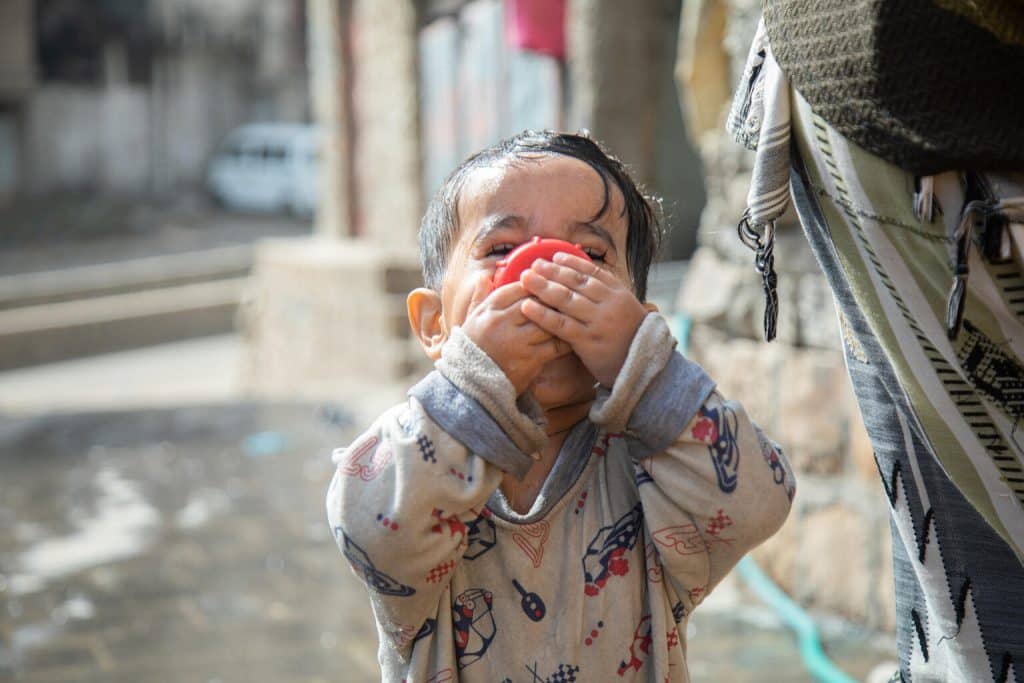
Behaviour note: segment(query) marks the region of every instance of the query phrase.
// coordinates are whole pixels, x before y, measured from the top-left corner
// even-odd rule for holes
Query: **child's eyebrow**
[[[495,232],[506,229],[521,229],[526,227],[526,220],[521,216],[513,214],[500,214],[487,217],[483,222],[474,239],[474,244],[478,244],[484,242]]]
[[[593,223],[585,221],[581,221],[574,224],[572,232],[574,234],[580,231],[588,232],[596,236],[606,243],[611,250],[617,254],[617,249],[611,233],[602,227]]]

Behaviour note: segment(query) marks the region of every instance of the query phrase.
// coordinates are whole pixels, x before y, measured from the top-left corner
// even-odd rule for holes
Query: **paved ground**
[[[351,395],[338,404],[270,406],[244,402],[231,374],[240,347],[230,337],[48,366],[0,376],[0,473],[0,681],[148,683],[195,681],[199,683],[333,681],[377,681],[376,640],[364,592],[336,550],[325,523],[322,502],[330,474],[329,449],[347,442],[366,415],[350,415]],[[690,628],[690,665],[694,681],[808,681],[789,633],[734,580],[723,585],[696,614]],[[892,643],[833,620],[825,631],[828,649],[846,670],[862,679],[887,656]],[[191,387],[168,403],[150,401],[174,370],[178,386]],[[63,414],[41,413],[47,392],[62,404]],[[391,401],[390,388],[364,397],[366,405]],[[108,390],[100,413],[95,394]],[[11,398],[11,389],[20,387],[20,401]]]
[[[45,413],[150,408],[238,401],[243,398],[242,375],[242,340],[237,334],[213,336],[8,371],[0,373],[0,414],[17,415],[36,415]]]
[[[0,677],[31,681],[255,681],[370,680],[374,679],[374,636],[359,586],[341,563],[323,518],[322,499],[329,473],[328,448],[347,439],[346,431],[316,416],[312,408],[240,405],[152,412],[84,415],[0,423],[0,459],[6,472],[0,514],[0,571],[3,575]]]

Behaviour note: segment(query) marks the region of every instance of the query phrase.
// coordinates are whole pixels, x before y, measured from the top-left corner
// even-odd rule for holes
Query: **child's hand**
[[[498,365],[512,383],[518,396],[528,389],[547,362],[571,352],[570,345],[526,319],[521,309],[520,303],[529,296],[521,283],[512,283],[498,288],[491,292],[490,277],[485,277],[478,282],[471,301],[469,313],[461,327],[464,333]]]
[[[555,262],[538,260],[522,276],[520,281],[532,297],[519,304],[523,315],[542,329],[569,343],[582,362],[603,386],[612,387],[626,357],[634,335],[648,310],[619,277],[597,264],[566,253],[559,253],[554,256]]]

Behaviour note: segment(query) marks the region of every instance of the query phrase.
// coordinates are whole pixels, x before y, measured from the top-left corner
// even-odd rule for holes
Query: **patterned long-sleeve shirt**
[[[780,450],[755,427],[738,404],[721,398],[707,374],[677,352],[663,319],[652,313],[637,332],[625,364],[611,391],[601,389],[588,417],[570,431],[532,509],[524,516],[512,510],[498,488],[504,474],[524,475],[545,438],[535,414],[516,401],[511,383],[480,349],[456,330],[435,370],[411,390],[409,400],[384,414],[351,445],[334,453],[338,468],[327,495],[328,519],[343,555],[368,587],[380,639],[379,657],[384,680],[440,683],[444,681],[687,681],[685,634],[688,615],[747,551],[774,533],[786,518],[794,491],[793,475]]]

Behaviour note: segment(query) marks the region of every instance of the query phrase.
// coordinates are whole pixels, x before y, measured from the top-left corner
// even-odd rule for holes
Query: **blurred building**
[[[311,93],[315,119],[325,135],[324,192],[317,214],[317,239],[264,245],[256,256],[254,283],[243,314],[252,387],[263,394],[292,394],[317,387],[330,393],[340,385],[410,378],[422,369],[425,359],[406,322],[405,295],[420,282],[416,235],[426,199],[465,156],[524,128],[587,129],[630,166],[639,182],[666,199],[667,222],[675,234],[663,256],[680,260],[691,253],[704,197],[700,161],[686,135],[673,75],[681,4],[678,0],[645,0],[631,4],[610,0],[322,0],[308,0]]]
[[[358,180],[379,173],[393,178],[389,162],[399,146],[411,149],[421,179],[413,221],[417,221],[424,202],[463,158],[523,129],[588,130],[628,164],[642,185],[665,201],[666,219],[674,234],[666,257],[683,259],[694,249],[696,224],[705,200],[699,158],[688,138],[673,76],[681,3],[677,0],[651,0],[625,5],[604,0],[411,0],[389,5],[350,0],[323,3],[311,0],[311,6],[326,5],[323,16],[310,10],[311,55],[323,55],[333,39],[337,62],[333,67],[321,61],[318,71],[338,72],[325,78],[313,98],[336,99],[331,112],[320,117],[326,128],[344,118],[344,125],[335,135],[348,170],[344,236],[372,233],[374,192]],[[333,35],[318,42],[313,34],[321,30]],[[318,66],[314,57],[310,77],[317,80]],[[412,129],[402,117],[412,115]]]
[[[235,126],[251,120],[307,120],[308,116],[305,57],[305,3],[301,0],[266,3],[255,0],[222,0],[213,3],[196,0],[96,0],[5,0],[0,12],[0,198],[19,192],[34,194],[67,191],[165,194],[195,187],[201,182],[206,161],[222,137]]]
[[[20,180],[22,161],[21,139],[20,134],[23,109],[35,82],[35,43],[33,27],[32,3],[28,0],[11,0],[0,5],[0,202],[16,191]]]

